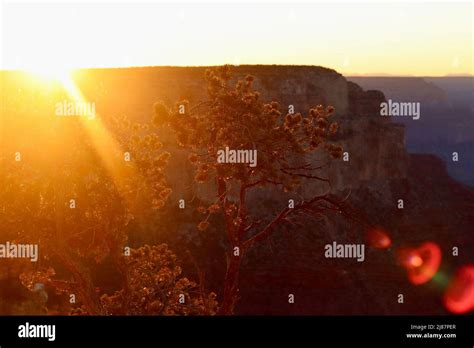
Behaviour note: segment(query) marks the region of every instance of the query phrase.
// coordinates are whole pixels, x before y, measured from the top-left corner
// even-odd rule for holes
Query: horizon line
[[[390,74],[381,72],[375,73],[342,72],[332,68],[319,65],[299,64],[223,64],[218,64],[212,65],[147,65],[125,66],[100,66],[88,67],[66,68],[64,70],[74,71],[87,70],[101,70],[124,69],[136,69],[159,68],[215,68],[226,65],[233,67],[246,67],[244,66],[253,67],[261,66],[287,67],[316,67],[331,70],[345,77],[415,77],[419,78],[426,77],[474,77],[474,75],[469,73],[458,73],[439,75],[429,75],[397,74]],[[0,68],[0,72],[33,72],[32,69],[24,68],[16,68],[8,69]]]

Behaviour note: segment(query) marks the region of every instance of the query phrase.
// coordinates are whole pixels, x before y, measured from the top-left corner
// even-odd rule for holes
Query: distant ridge
[[[395,75],[383,73],[362,74],[358,73],[351,73],[347,74],[343,74],[343,76],[347,78],[356,77],[363,77],[378,78],[376,77],[385,78],[389,77],[392,78],[398,78],[396,77],[405,78],[411,77],[414,78],[433,78],[454,77],[474,77],[474,75],[468,73],[450,74],[436,76],[426,75]]]

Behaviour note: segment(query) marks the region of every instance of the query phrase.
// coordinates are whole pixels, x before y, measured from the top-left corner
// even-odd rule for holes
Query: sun
[[[23,70],[32,75],[35,79],[40,81],[43,84],[48,85],[52,83],[58,83],[64,88],[71,98],[77,101],[81,101],[84,99],[81,92],[76,85],[73,79],[73,74],[75,71],[75,69],[70,68],[60,65],[56,65],[51,64],[47,65],[40,65],[30,66],[24,69]]]
[[[50,82],[56,81],[63,84],[69,84],[71,80],[71,76],[73,69],[64,66],[58,65],[54,65],[38,65],[27,67],[25,70],[35,76],[43,80]]]

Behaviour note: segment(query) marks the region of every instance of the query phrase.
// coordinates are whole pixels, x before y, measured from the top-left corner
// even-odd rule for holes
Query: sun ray
[[[94,111],[93,117],[80,117],[81,122],[106,168],[109,174],[120,191],[123,187],[123,178],[129,177],[135,173],[135,169],[132,162],[125,163],[125,161],[119,162],[118,157],[123,155],[126,150],[122,148],[118,141],[112,135],[103,123],[99,114]],[[88,101],[74,81],[73,76],[73,72],[70,71],[65,74],[57,75],[58,80],[74,103],[87,103]]]

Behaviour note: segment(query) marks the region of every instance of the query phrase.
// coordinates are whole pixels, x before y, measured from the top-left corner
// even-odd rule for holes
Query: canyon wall
[[[262,93],[262,99],[267,101],[278,100],[284,111],[290,104],[294,106],[296,112],[306,113],[310,108],[319,104],[335,106],[336,111],[334,117],[340,124],[340,133],[337,139],[349,154],[349,161],[345,162],[341,159],[334,161],[324,174],[331,178],[333,189],[357,188],[369,182],[406,177],[407,157],[404,140],[404,126],[379,116],[380,103],[385,100],[383,93],[376,91],[365,91],[354,83],[348,81],[340,74],[333,70],[316,66],[261,66],[255,65],[232,67],[234,78],[241,78],[248,74],[255,76],[255,89]],[[76,77],[80,86],[83,81],[96,81],[93,86],[83,83],[83,91],[93,99],[95,95],[100,95],[98,102],[99,113],[125,113],[133,119],[140,119],[151,117],[151,112],[154,102],[161,100],[171,105],[183,99],[188,99],[192,105],[206,98],[206,89],[204,75],[205,67],[151,67],[144,68],[93,70],[84,71]],[[172,181],[175,191],[182,192],[192,179],[190,169],[180,149],[171,150],[175,155],[169,171],[179,173],[182,183]],[[161,135],[170,146],[173,142],[169,134],[163,131]],[[199,189],[207,192],[209,188]],[[308,186],[304,189],[312,191]],[[315,187],[314,190],[325,189]]]

